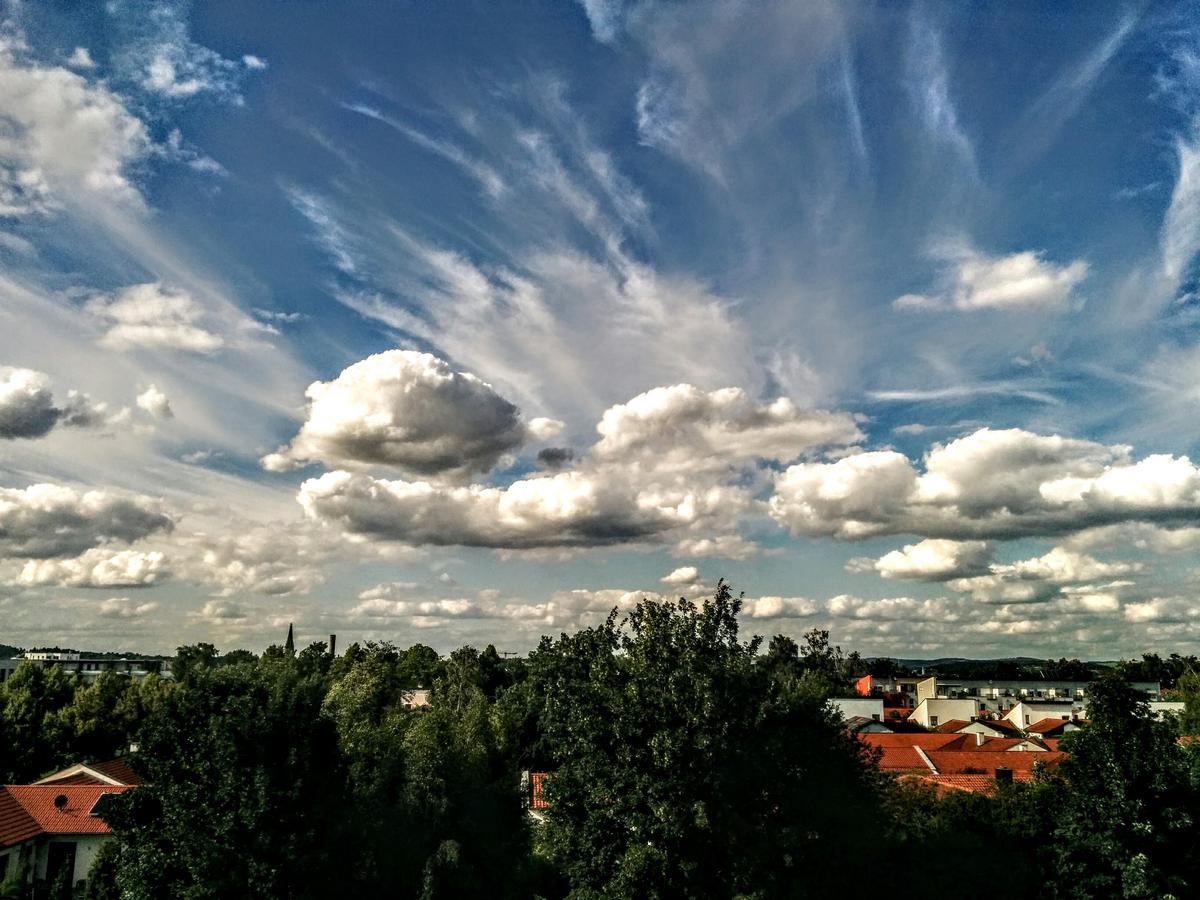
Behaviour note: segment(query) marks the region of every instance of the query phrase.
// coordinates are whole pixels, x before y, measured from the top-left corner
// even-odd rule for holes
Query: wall
[[[829,704],[840,712],[843,719],[848,719],[854,716],[860,716],[870,719],[883,720],[883,699],[869,698],[836,698],[830,700]]]

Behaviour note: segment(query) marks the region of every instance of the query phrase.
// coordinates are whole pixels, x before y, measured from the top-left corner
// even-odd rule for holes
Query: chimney
[[[998,785],[1011,785],[1013,782],[1013,773],[1011,769],[1006,767],[997,767],[994,772],[995,780]]]
[[[981,731],[976,733],[977,742],[977,746],[981,746],[985,741],[985,734]]]
[[[329,639],[329,644],[328,651],[330,656],[332,657],[336,655],[336,634],[330,634]]]

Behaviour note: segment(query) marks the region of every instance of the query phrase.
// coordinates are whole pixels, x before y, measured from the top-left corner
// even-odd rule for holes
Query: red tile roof
[[[970,724],[970,720],[951,719],[937,726],[934,730],[940,733],[956,733]]]
[[[124,759],[119,758],[99,763],[89,764],[78,764],[54,773],[38,780],[35,784],[114,784],[135,786],[142,784],[141,780]]]
[[[924,775],[912,774],[901,777],[932,785],[936,788],[939,795],[955,790],[976,793],[991,793],[996,787],[995,779],[989,775],[938,775],[928,774]]]
[[[1059,752],[1006,753],[1002,757],[990,752],[970,751],[944,751],[934,750],[927,753],[939,774],[985,774],[992,777],[998,767],[1012,770],[1014,780],[1029,780],[1035,765],[1043,765],[1050,769],[1055,768],[1067,754]]]
[[[1026,730],[1033,733],[1041,735],[1051,734],[1055,732],[1060,731],[1066,726],[1071,724],[1068,720],[1064,720],[1060,718],[1051,717],[1040,720],[1029,726]]]
[[[10,785],[0,787],[0,847],[7,847],[41,834],[100,834],[109,832],[107,824],[92,811],[100,797],[109,793],[122,793],[128,786],[53,784],[49,785]],[[59,807],[55,802],[60,797],[65,799]]]
[[[920,733],[888,734],[876,733],[861,733],[857,735],[858,739],[872,746],[880,747],[885,749],[891,747],[912,747],[919,746],[926,750],[933,749],[938,749],[959,744],[968,739],[973,743],[975,739],[973,735],[946,734],[922,732]]]

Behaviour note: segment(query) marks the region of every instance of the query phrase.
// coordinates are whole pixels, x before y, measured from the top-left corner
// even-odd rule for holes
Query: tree
[[[184,686],[168,693],[140,731],[140,748],[133,761],[147,784],[114,798],[108,818],[116,846],[116,883],[124,900],[163,898],[321,898],[335,895],[344,885],[344,872],[353,869],[354,840],[347,840],[346,775],[333,725],[320,713],[325,687],[319,679],[300,677],[292,666],[263,668],[233,667],[191,669]]]
[[[178,647],[173,661],[172,672],[176,682],[185,683],[195,672],[212,667],[219,656],[216,649],[211,643],[201,643]]]
[[[24,662],[0,687],[0,775],[6,783],[24,783],[51,771],[65,761],[70,738],[70,724],[63,712],[74,697],[75,678],[56,665],[45,667],[36,662]]]
[[[1200,887],[1200,849],[1193,838],[1200,819],[1200,799],[1186,753],[1177,743],[1174,725],[1156,720],[1142,697],[1119,673],[1108,673],[1090,686],[1088,697],[1089,726],[1064,738],[1063,748],[1072,754],[1060,766],[1065,782],[1053,844],[1060,881],[1058,896],[1075,897],[1177,898],[1195,896]]]
[[[644,601],[620,623],[615,609],[603,625],[542,643],[529,660],[529,683],[540,702],[538,720],[554,767],[546,785],[551,807],[539,837],[544,851],[565,873],[575,897],[625,896],[648,897],[822,897],[844,888],[844,864],[865,873],[860,847],[869,844],[877,817],[875,775],[858,742],[842,731],[825,705],[794,689],[794,681],[774,679],[754,663],[759,640],[738,641],[739,600],[722,581],[713,598],[698,606],[684,599],[673,603]]]

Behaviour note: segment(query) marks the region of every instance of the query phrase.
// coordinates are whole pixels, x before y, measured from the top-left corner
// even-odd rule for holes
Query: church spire
[[[294,643],[293,626],[290,622],[287,637],[284,648],[289,655],[294,654]]]

